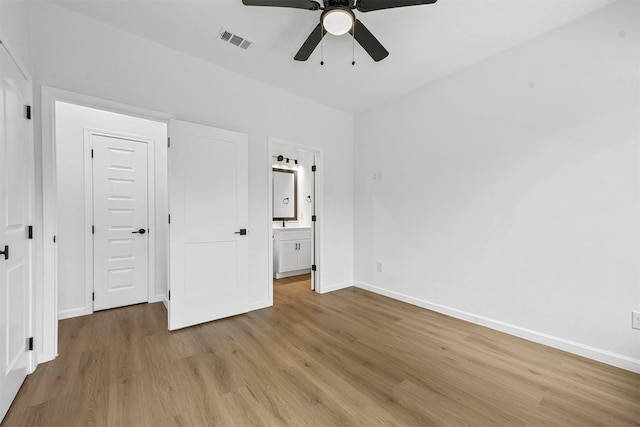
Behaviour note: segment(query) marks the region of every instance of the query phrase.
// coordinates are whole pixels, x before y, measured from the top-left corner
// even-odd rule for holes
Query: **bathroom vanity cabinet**
[[[274,278],[278,279],[281,278],[308,273],[311,271],[312,259],[312,250],[311,227],[293,227],[289,228],[273,228],[274,259]]]

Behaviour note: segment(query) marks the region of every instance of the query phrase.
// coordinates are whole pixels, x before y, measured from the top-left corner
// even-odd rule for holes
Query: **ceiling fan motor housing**
[[[355,22],[355,15],[349,7],[345,6],[332,6],[327,8],[322,12],[320,20],[325,30],[330,33],[336,35],[342,35],[352,30]]]

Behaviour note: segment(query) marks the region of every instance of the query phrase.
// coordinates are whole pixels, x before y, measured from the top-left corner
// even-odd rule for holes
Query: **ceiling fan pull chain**
[[[355,66],[355,28],[355,24],[353,28],[352,41],[352,66]]]
[[[323,48],[324,44],[324,26],[321,25],[321,60],[320,65],[323,66],[324,64],[324,52]]]

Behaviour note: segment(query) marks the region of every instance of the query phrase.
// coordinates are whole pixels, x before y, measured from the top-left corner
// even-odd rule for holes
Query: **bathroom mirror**
[[[297,221],[297,172],[293,170],[273,168],[273,221]]]

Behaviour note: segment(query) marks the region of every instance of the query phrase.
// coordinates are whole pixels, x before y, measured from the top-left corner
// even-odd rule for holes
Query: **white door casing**
[[[248,136],[244,134],[176,120],[171,120],[170,125],[171,143],[169,153],[170,261],[169,329],[172,330],[239,314],[248,311],[248,236],[239,230],[248,228]]]
[[[85,135],[89,138],[92,149],[93,167],[92,182],[93,186],[93,206],[94,290],[95,294],[94,311],[140,303],[148,301],[148,253],[149,249],[147,161],[148,157],[148,142],[135,137],[108,132],[86,130]]]
[[[32,242],[29,238],[29,229],[33,214],[33,151],[29,122],[25,114],[28,101],[30,81],[23,75],[3,45],[0,49],[0,76],[1,80],[0,111],[0,251],[9,253],[0,255],[0,420],[3,418],[31,367],[31,353],[28,348],[28,339],[32,330]]]

